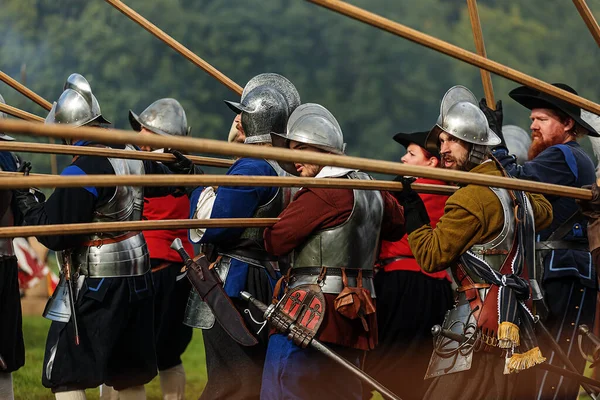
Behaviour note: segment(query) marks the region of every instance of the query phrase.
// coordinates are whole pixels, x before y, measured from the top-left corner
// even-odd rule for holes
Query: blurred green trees
[[[430,128],[437,117],[441,96],[453,84],[463,84],[482,97],[479,72],[476,68],[301,0],[126,0],[129,5],[242,86],[253,76],[262,72],[278,72],[289,78],[298,88],[303,101],[323,104],[335,114],[344,130],[349,154],[392,160],[398,158],[405,151],[390,140],[395,132]],[[159,97],[175,97],[184,105],[195,137],[225,138],[233,116],[221,100],[236,99],[236,95],[103,1],[53,0],[0,0],[0,69],[20,81],[24,65],[26,85],[50,101],[57,99],[67,75],[77,71],[88,78],[106,116],[119,128],[128,129],[127,112],[129,108],[139,111]],[[479,6],[488,57],[548,82],[564,81],[576,88],[581,95],[594,101],[600,101],[596,66],[600,60],[600,51],[571,2],[535,0],[479,0]],[[465,1],[449,0],[391,1],[387,0],[353,0],[354,4],[454,44],[475,50]],[[507,97],[507,92],[517,84],[494,76],[495,97],[505,102],[505,122],[528,128],[528,112]],[[45,116],[45,111],[5,85],[0,85],[0,91],[9,104]],[[28,155],[38,172],[49,171],[48,155]],[[600,0],[587,0],[591,9],[600,12]],[[61,165],[68,163],[68,157],[61,156]]]

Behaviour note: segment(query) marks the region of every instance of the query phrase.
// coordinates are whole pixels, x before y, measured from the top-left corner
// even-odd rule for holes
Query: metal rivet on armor
[[[568,342],[570,342],[570,339],[568,338],[565,340]]]
[[[575,306],[575,309],[579,309],[579,306]]]
[[[574,326],[576,324],[573,322],[572,321],[571,326]]]

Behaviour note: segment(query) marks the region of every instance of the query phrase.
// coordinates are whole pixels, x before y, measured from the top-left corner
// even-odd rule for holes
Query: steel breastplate
[[[141,232],[124,240],[113,243],[104,244],[100,246],[79,247],[72,250],[71,255],[71,264],[75,269],[79,268],[80,274],[92,277],[110,277],[137,276],[142,275],[150,269],[150,258],[146,242]]]
[[[302,268],[319,267],[373,270],[378,248],[381,223],[383,216],[383,201],[380,191],[353,190],[354,202],[350,217],[341,225],[319,231],[311,235],[304,243],[294,250],[294,257],[292,265],[292,274]],[[343,288],[341,276],[327,275],[321,284],[323,293],[338,294]],[[303,284],[316,283],[317,275],[297,274],[290,283],[291,287]],[[367,174],[360,172],[352,172],[347,175],[347,179],[371,179]],[[363,277],[363,286],[374,294],[373,282],[371,277]],[[349,286],[356,286],[356,278],[348,276]]]

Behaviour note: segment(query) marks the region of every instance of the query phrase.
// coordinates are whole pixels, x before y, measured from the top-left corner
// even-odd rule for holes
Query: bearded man
[[[597,279],[589,251],[585,219],[581,214],[574,199],[552,195],[546,195],[547,200],[551,203],[554,217],[551,225],[537,234],[537,260],[540,264],[538,269],[542,274],[541,285],[548,310],[546,325],[578,370],[583,373],[585,362],[573,344],[576,328],[581,324],[593,325],[596,307]],[[508,93],[513,99],[530,110],[532,141],[528,151],[529,160],[522,165],[517,164],[515,158],[508,153],[504,142],[495,148],[493,153],[510,175],[518,178],[580,188],[595,181],[595,165],[576,140],[586,135],[599,136],[595,129],[582,119],[580,108],[557,98],[522,85]],[[538,377],[539,398],[551,398],[572,399],[577,398],[579,383],[545,372]],[[502,137],[501,123],[502,117],[501,106],[494,112],[482,105],[494,130]],[[553,85],[577,95],[571,87],[559,83]],[[538,309],[537,313],[543,316],[547,311]]]
[[[531,318],[523,303],[530,296],[526,268],[533,263],[532,243],[535,229],[543,229],[549,225],[552,217],[550,204],[543,196],[495,188],[488,188],[469,184],[460,188],[447,200],[443,215],[433,229],[422,200],[404,181],[406,189],[397,196],[404,208],[409,245],[419,266],[426,272],[435,272],[450,268],[457,284],[457,304],[446,315],[443,328],[472,339],[460,342],[442,335],[438,337],[426,376],[433,379],[424,399],[498,399],[521,398],[532,391],[524,382],[517,382],[528,375],[524,369],[544,361],[532,333]],[[504,176],[502,169],[490,156],[490,147],[499,144],[500,140],[491,129],[473,94],[463,87],[458,86],[449,90],[442,100],[439,120],[430,132],[425,144],[428,149],[439,149],[445,168],[494,176]]]

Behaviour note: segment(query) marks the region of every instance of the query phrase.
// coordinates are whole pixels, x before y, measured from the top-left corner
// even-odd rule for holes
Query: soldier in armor
[[[545,323],[555,339],[569,356],[573,364],[583,373],[585,361],[571,344],[577,328],[581,323],[593,326],[596,308],[597,277],[588,248],[585,219],[579,211],[574,199],[550,195],[545,196],[552,205],[554,219],[550,226],[538,232],[536,239],[537,260],[539,264],[537,280],[541,286],[548,312],[537,312],[547,319]],[[576,140],[586,135],[598,136],[598,132],[581,117],[581,109],[557,98],[527,87],[523,86],[512,90],[509,94],[513,99],[531,111],[532,142],[528,152],[529,161],[519,166],[503,142],[494,148],[494,154],[509,174],[517,178],[575,187],[593,184],[595,177],[595,165]],[[540,372],[538,379],[539,398],[555,398],[574,399],[578,396],[579,384],[555,374]],[[502,121],[502,108],[498,106],[495,112],[482,105],[491,123],[492,127],[503,139],[503,133],[500,128]],[[575,90],[565,84],[553,85],[577,95]]]
[[[422,201],[406,181],[405,189],[397,196],[404,207],[409,244],[417,262],[425,272],[440,271],[450,267],[457,286],[458,297],[455,307],[447,313],[428,368],[426,378],[434,378],[424,398],[467,399],[494,399],[529,398],[533,389],[528,383],[525,369],[545,361],[533,336],[532,316],[524,303],[529,297],[528,273],[534,258],[533,245],[534,229],[543,229],[551,223],[552,215],[550,203],[541,195],[470,185],[462,186],[447,200],[444,214],[433,229]],[[464,87],[458,86],[449,90],[442,100],[440,118],[427,137],[426,146],[432,150],[439,149],[444,168],[496,176],[504,176],[503,168],[490,157],[490,146],[500,144],[500,139],[491,129],[473,94]]]
[[[104,383],[118,390],[120,399],[145,399],[144,385],[156,375],[156,358],[154,350],[153,319],[153,289],[147,245],[142,232],[127,232],[72,235],[38,236],[39,241],[47,247],[56,251],[61,267],[61,280],[43,315],[53,321],[48,334],[42,376],[42,385],[52,389],[58,399],[85,399],[85,389],[97,387]],[[25,225],[37,225],[141,220],[145,195],[161,196],[176,190],[172,188],[150,188],[145,191],[138,187],[92,187],[57,188],[46,201],[39,202],[30,191],[20,190],[15,197]],[[67,80],[62,94],[54,104],[45,122],[49,124],[65,124],[73,126],[98,126],[109,123],[101,114],[99,105],[86,79],[78,74],[72,74]],[[79,156],[60,175],[86,175],[90,174],[133,175],[148,173],[171,173],[167,167],[156,162],[87,156]],[[194,173],[193,164],[181,159],[171,167],[180,173]],[[109,147],[103,144],[80,140],[74,141],[66,140],[67,145]],[[134,152],[135,147],[128,145],[120,147]]]
[[[192,328],[183,324],[183,320],[188,294],[191,287],[188,279],[177,279],[183,265],[179,256],[170,246],[175,238],[180,238],[187,252],[193,255],[193,248],[188,238],[187,230],[152,230],[143,232],[149,250],[155,294],[154,301],[154,309],[156,344],[156,355],[160,381],[164,399],[173,400],[183,400],[184,396],[186,379],[181,357],[192,337]],[[129,120],[134,130],[146,135],[161,135],[188,136],[191,129],[188,125],[184,109],[177,100],[170,98],[162,98],[149,105],[139,116],[130,110]],[[184,219],[188,217],[190,205],[188,197],[182,193],[162,197],[144,198],[143,218],[150,220],[175,219]],[[153,149],[142,146],[142,151],[164,151],[164,149]]]
[[[264,248],[261,228],[210,228],[205,230],[195,229],[190,231],[190,238],[193,242],[212,247],[216,252],[215,269],[224,283],[224,289],[243,317],[248,328],[260,343],[250,347],[242,346],[231,338],[216,321],[211,311],[195,291],[191,291],[185,322],[202,330],[207,362],[208,381],[200,399],[258,399],[260,394],[260,383],[266,351],[268,329],[261,317],[261,313],[239,297],[240,290],[245,290],[263,302],[270,302],[274,285],[280,276],[278,258],[268,254]],[[281,75],[266,72],[253,78],[245,85],[240,102],[225,102],[237,114],[241,114],[241,124],[246,135],[245,144],[271,146],[271,132],[283,132],[289,116],[300,103],[300,98],[294,85]],[[191,218],[276,217],[288,202],[286,198],[288,191],[273,187],[232,187],[220,186],[216,192],[212,187],[198,187],[191,195]],[[226,175],[280,176],[284,173],[276,162],[262,159],[238,158]]]
[[[430,273],[424,272],[417,263],[408,244],[408,238],[405,234],[401,240],[394,242],[382,241],[374,282],[377,298],[378,345],[376,349],[368,353],[365,362],[365,371],[403,399],[422,399],[429,381],[422,381],[432,351],[431,326],[442,323],[445,313],[453,306],[453,296],[449,274],[446,270]],[[410,133],[397,133],[393,139],[406,148],[406,153],[400,160],[405,164],[437,168],[440,163],[439,153],[425,149],[425,140],[430,131]],[[444,211],[447,195],[419,193],[434,228]],[[443,181],[431,179],[419,178],[414,181],[420,184],[445,185]],[[371,399],[370,387],[369,392],[364,394],[366,399]]]
[[[279,215],[280,221],[264,230],[264,241],[267,251],[277,257],[292,253],[292,266],[284,278],[286,288],[284,296],[278,305],[286,314],[304,308],[307,313],[295,320],[309,336],[315,337],[352,363],[359,365],[365,352],[377,346],[377,328],[374,299],[373,269],[380,240],[399,240],[404,233],[402,209],[391,194],[386,192],[359,190],[319,188],[303,188],[297,192],[289,206]],[[277,333],[270,336],[260,399],[313,399],[316,392],[321,397],[331,399],[362,399],[362,384],[338,365],[311,348],[307,348],[303,337],[290,337]],[[318,104],[304,104],[296,109],[288,121],[286,135],[273,133],[273,146],[323,153],[343,154],[345,146],[341,128],[331,113]],[[349,169],[300,163],[281,163],[279,163],[289,173],[303,177],[354,179],[371,179],[367,174]]]
[[[12,380],[12,373],[24,365],[25,357],[22,327],[21,305],[18,278],[18,266],[11,238],[0,239],[0,398],[10,400],[14,399]],[[0,193],[0,226],[13,226],[15,222],[15,214],[13,210],[13,191],[3,189]],[[0,153],[0,170],[15,172],[20,167],[17,159],[11,152],[4,151]],[[0,140],[11,141],[15,139],[0,132]],[[0,112],[0,119],[5,119],[5,114]],[[5,104],[4,99],[0,95],[0,103]]]

